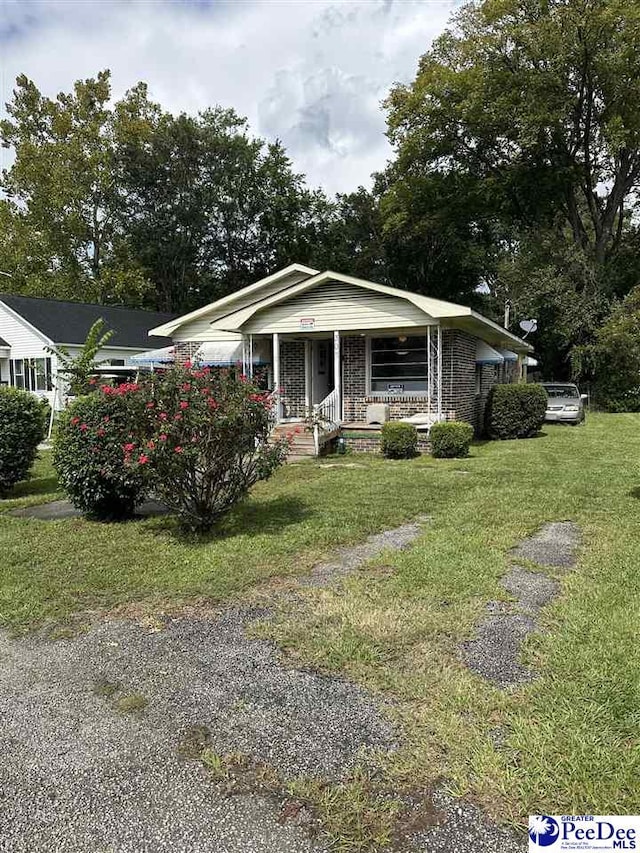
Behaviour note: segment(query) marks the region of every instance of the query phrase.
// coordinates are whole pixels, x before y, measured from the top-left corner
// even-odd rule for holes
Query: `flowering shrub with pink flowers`
[[[186,528],[198,531],[209,530],[217,519],[245,497],[255,482],[268,478],[284,461],[288,448],[287,442],[270,440],[273,406],[272,396],[244,377],[237,378],[232,371],[193,367],[188,365],[175,367],[166,373],[153,375],[142,385],[143,421],[138,443],[127,453],[127,465],[135,469],[147,466],[153,473],[153,491],[159,500],[177,513]]]
[[[141,383],[99,388],[96,392],[73,403],[63,419],[55,441],[54,460],[61,482],[75,505],[90,516],[104,518],[122,517],[133,512],[134,503],[148,492],[178,514],[184,527],[197,531],[209,530],[217,519],[243,498],[257,481],[268,478],[285,459],[289,443],[270,439],[273,403],[270,393],[261,391],[245,377],[238,378],[230,371],[193,367],[188,364],[145,378]]]
[[[125,465],[125,445],[134,446],[138,424],[141,420],[141,402],[138,395],[139,386],[121,386],[115,389],[110,386],[105,386],[90,395],[78,398],[63,414],[58,423],[53,445],[53,462],[60,482],[72,503],[88,517],[99,520],[116,520],[132,517],[137,502],[143,499],[150,479],[141,467]]]

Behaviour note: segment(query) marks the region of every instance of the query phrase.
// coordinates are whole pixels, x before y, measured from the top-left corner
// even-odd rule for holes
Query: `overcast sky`
[[[420,55],[426,51],[435,35],[441,32],[459,0],[172,0],[0,0],[0,93],[2,105],[10,98],[16,75],[23,71],[49,96],[70,88],[74,80],[95,75],[99,69],[111,68],[115,98],[141,79],[149,83],[151,96],[168,110],[194,112],[214,104],[230,106],[249,118],[252,130],[262,136],[283,141],[298,170],[307,174],[310,185],[320,185],[330,192],[348,191],[368,182],[371,172],[384,166],[391,152],[384,135],[385,122],[380,103],[394,81],[410,81],[414,77]],[[0,149],[1,165],[8,165],[9,154]]]

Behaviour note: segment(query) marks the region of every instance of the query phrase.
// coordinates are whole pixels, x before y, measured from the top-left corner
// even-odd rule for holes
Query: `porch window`
[[[372,393],[398,394],[427,392],[427,354],[426,339],[425,335],[407,336],[402,336],[371,338],[370,389]]]

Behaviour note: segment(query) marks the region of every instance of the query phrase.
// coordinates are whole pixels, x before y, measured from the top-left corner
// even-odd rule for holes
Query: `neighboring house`
[[[26,389],[46,398],[57,409],[62,405],[63,394],[55,391],[62,391],[64,383],[59,380],[57,359],[47,348],[63,346],[73,355],[79,352],[93,323],[101,317],[115,333],[107,345],[98,354],[97,359],[115,366],[131,365],[131,357],[149,348],[150,342],[148,331],[152,326],[169,321],[174,315],[119,307],[0,294],[0,384]],[[160,346],[165,341],[151,338]]]
[[[526,359],[531,347],[517,336],[467,307],[329,271],[321,272],[296,263],[218,301],[152,329],[150,335],[171,337],[178,360],[218,363],[242,359],[245,371],[251,373],[257,362],[267,367],[270,387],[279,389],[278,422],[290,425],[315,411],[324,425],[320,439],[334,437],[339,431],[361,450],[375,445],[374,434],[383,419],[410,419],[426,433],[430,424],[439,419],[461,419],[480,427],[488,391],[493,384],[526,379]]]

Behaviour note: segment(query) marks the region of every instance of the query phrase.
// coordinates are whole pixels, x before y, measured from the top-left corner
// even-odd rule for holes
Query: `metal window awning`
[[[504,363],[505,357],[498,350],[493,348],[484,341],[478,340],[476,346],[476,364],[491,364],[496,365]]]
[[[252,361],[255,367],[269,363],[263,342],[255,341],[250,345],[248,340],[227,340],[208,341],[201,344],[194,354],[193,361],[204,366],[212,366],[225,367],[248,364],[250,357],[250,349],[254,355]]]
[[[514,352],[507,349],[500,348],[496,348],[498,353],[502,355],[505,361],[514,362],[518,360],[518,355]]]
[[[173,363],[175,359],[175,349],[172,345],[163,348],[147,351],[131,356],[130,360],[136,364],[145,365],[158,365],[160,366]]]

